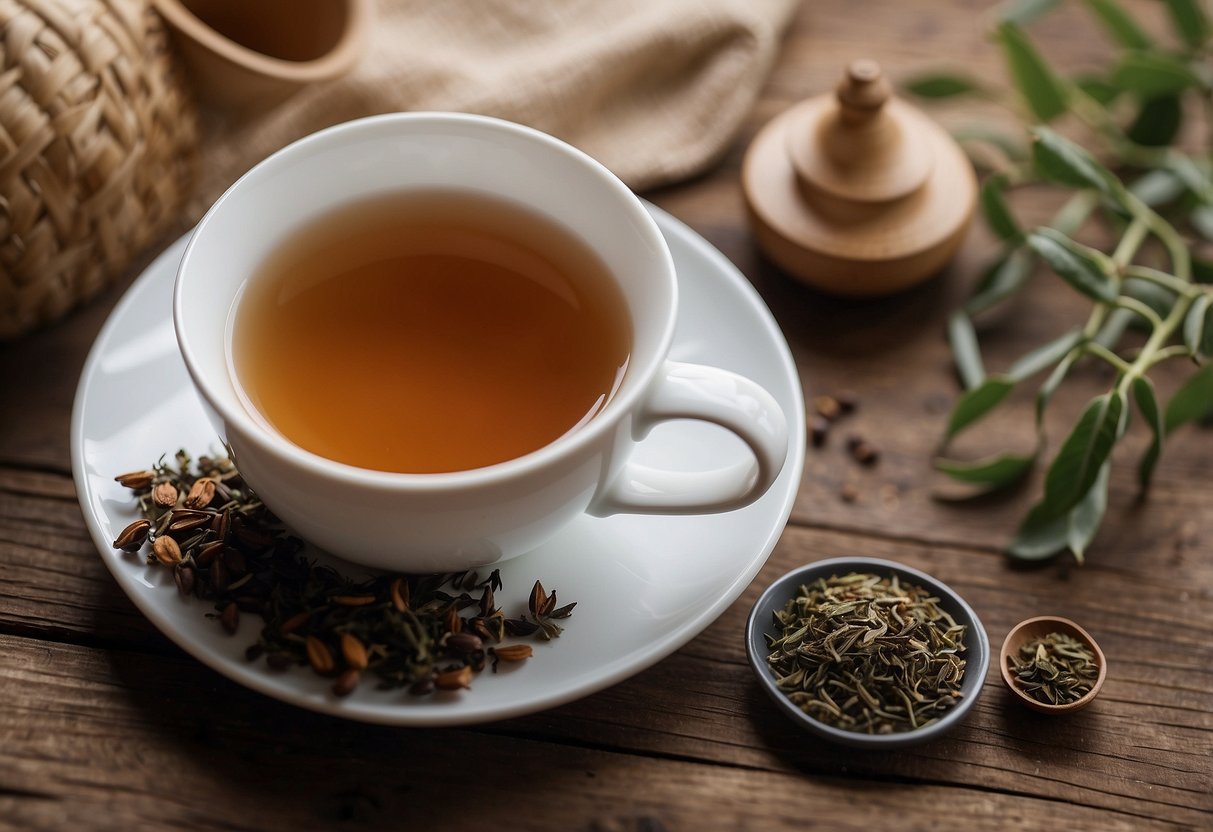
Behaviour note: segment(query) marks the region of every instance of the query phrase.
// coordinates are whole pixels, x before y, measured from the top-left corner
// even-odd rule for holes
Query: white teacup
[[[740,508],[759,498],[779,475],[787,453],[787,424],[778,403],[756,383],[722,369],[667,361],[678,308],[677,283],[671,256],[657,226],[636,197],[604,167],[580,151],[535,130],[491,118],[461,114],[419,113],[377,116],[339,125],[298,141],[255,166],[217,201],[196,228],[179,268],[173,301],[176,333],[184,360],[212,421],[249,484],[283,521],[311,542],[350,561],[405,572],[451,571],[484,565],[533,550],[581,513],[711,513]],[[474,470],[434,474],[398,474],[357,468],[318,456],[290,442],[245,408],[230,369],[230,316],[243,284],[293,231],[346,202],[404,189],[472,189],[521,202],[570,228],[603,259],[624,295],[634,328],[631,356],[623,381],[607,405],[586,424],[542,448],[509,461]],[[754,460],[695,473],[660,470],[629,462],[633,449],[655,424],[670,419],[699,419],[731,430],[752,449]]]

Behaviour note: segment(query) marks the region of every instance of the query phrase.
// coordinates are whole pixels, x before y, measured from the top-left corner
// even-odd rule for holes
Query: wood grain
[[[905,295],[867,304],[826,298],[791,280],[757,255],[745,225],[737,172],[746,143],[766,120],[802,97],[830,88],[848,59],[874,54],[894,80],[945,61],[996,82],[1002,77],[998,55],[983,39],[990,3],[973,0],[817,0],[806,4],[786,39],[785,51],[744,131],[719,168],[694,182],[648,195],[718,246],[760,290],[789,340],[808,396],[854,388],[860,408],[808,457],[791,524],[758,579],[720,619],[673,657],[606,691],[555,710],[474,729],[411,730],[359,725],[306,713],[241,689],[182,654],[140,615],[112,581],[86,534],[70,478],[68,440],[71,402],[85,354],[124,286],[55,327],[0,349],[0,758],[0,829],[124,828],[289,829],[352,826],[561,830],[792,829],[811,823],[841,829],[1202,829],[1213,821],[1213,483],[1213,448],[1208,430],[1185,428],[1170,439],[1150,495],[1138,495],[1132,468],[1147,439],[1138,424],[1117,454],[1107,520],[1085,567],[1012,568],[998,553],[1040,486],[1034,481],[1008,501],[949,503],[929,464],[957,387],[942,324],[994,249],[988,234],[976,228],[947,273]],[[1106,688],[1091,709],[1055,720],[1025,711],[1008,698],[993,668],[972,714],[956,732],[932,745],[894,753],[855,753],[824,744],[798,730],[765,699],[746,662],[741,635],[745,614],[763,587],[795,565],[842,553],[886,557],[926,570],[955,587],[978,610],[995,649],[1014,622],[1043,612],[1072,617],[1098,638],[1110,662]],[[988,367],[1005,367],[1028,348],[1072,325],[1086,307],[1058,281],[1044,274],[1014,310],[980,322]],[[1045,51],[1073,69],[1089,65],[1109,50],[1074,3],[1032,33]],[[1024,443],[1032,391],[1025,388],[1000,415],[956,447],[961,456]],[[1055,447],[1085,402],[1110,383],[1097,367],[1083,367],[1049,412],[1048,431]],[[881,462],[870,470],[851,463],[843,445],[854,432],[880,448]],[[1015,207],[1041,222],[1056,204],[1049,194],[1028,192]],[[998,116],[981,109],[949,106],[931,110],[949,124]],[[1160,3],[1135,2],[1157,33],[1166,28]],[[1174,390],[1187,367],[1160,367],[1161,391]],[[859,490],[856,502],[839,499],[844,482]]]

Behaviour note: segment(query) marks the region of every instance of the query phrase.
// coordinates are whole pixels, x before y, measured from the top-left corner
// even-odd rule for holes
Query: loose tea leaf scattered
[[[119,475],[115,480],[135,493],[143,518],[128,525],[114,540],[114,548],[133,553],[147,546],[147,563],[172,568],[178,592],[214,603],[214,617],[229,634],[237,631],[241,612],[259,615],[264,623],[259,639],[245,651],[250,661],[263,658],[273,670],[308,664],[318,675],[334,677],[333,693],[341,697],[353,692],[368,672],[377,678],[379,688],[406,688],[414,695],[466,688],[490,660],[495,672],[499,661],[516,662],[532,657],[530,645],[500,644],[507,635],[554,639],[563,631],[556,621],[568,618],[576,603],[558,606],[557,597],[536,580],[530,596],[528,614],[509,620],[495,602],[495,593],[503,587],[497,569],[484,578],[474,571],[426,575],[380,575],[357,581],[303,556],[303,541],[290,535],[245,483],[230,459],[200,456],[194,465],[188,453],[179,450],[170,464],[163,457],[153,468]]]
[[[803,584],[795,597],[773,615],[778,634],[767,634],[768,661],[780,690],[809,715],[831,726],[859,732],[883,734],[919,729],[936,722],[959,701],[966,662],[962,658],[966,626],[957,623],[925,589],[901,581],[895,574],[887,578],[868,573],[852,573]]]
[[[1021,646],[1016,654],[1008,656],[1017,686],[1031,697],[1045,704],[1062,705],[1077,701],[1090,692],[1100,672],[1094,652],[1083,642],[1063,633],[1055,632]]]

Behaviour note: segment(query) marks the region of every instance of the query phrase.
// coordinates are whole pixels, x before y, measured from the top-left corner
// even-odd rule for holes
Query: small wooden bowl
[[[1107,668],[1106,658],[1099,646],[1090,634],[1074,622],[1066,618],[1051,616],[1041,616],[1024,620],[1011,629],[1003,643],[999,659],[1002,678],[1012,693],[1028,707],[1039,712],[1052,715],[1061,715],[1078,711],[1090,704],[1100,692],[1105,680]],[[1094,654],[1098,669],[1098,676],[1090,691],[1083,697],[1071,703],[1055,705],[1042,702],[1027,694],[1018,687],[1009,666],[1009,659],[1022,645],[1044,637],[1051,633],[1062,633],[1083,642]]]
[[[369,49],[373,0],[153,0],[153,4],[172,30],[199,99],[243,113],[272,107],[306,85],[332,80],[348,72]]]

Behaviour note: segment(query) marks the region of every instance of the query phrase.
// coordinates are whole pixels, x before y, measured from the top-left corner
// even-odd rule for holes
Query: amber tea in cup
[[[367,198],[340,207],[299,228],[259,266],[234,304],[229,359],[247,407],[289,441],[324,458],[367,469],[414,474],[462,471],[505,462],[541,448],[587,422],[605,406],[625,375],[632,339],[632,326],[622,294],[601,258],[570,231],[536,211],[495,196],[468,191],[417,190]]]

